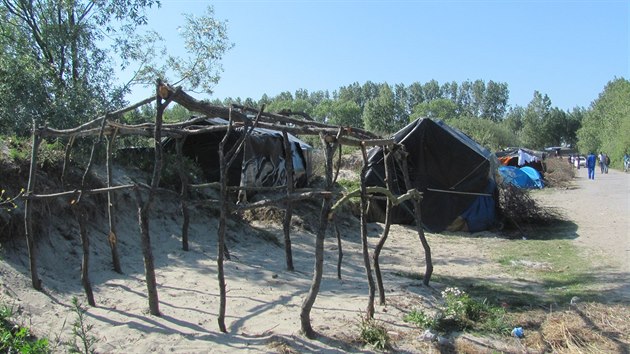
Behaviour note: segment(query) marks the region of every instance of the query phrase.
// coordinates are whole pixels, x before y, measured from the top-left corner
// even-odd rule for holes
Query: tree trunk
[[[426,239],[422,225],[421,211],[420,207],[421,207],[419,199],[413,198],[412,200],[414,208],[414,215],[417,232],[425,252],[425,257],[426,263],[425,274],[423,278],[423,284],[428,286],[433,272],[433,267],[430,247]],[[398,156],[402,164],[402,168],[405,184],[409,190],[411,187],[411,181],[409,176],[407,158],[407,154],[403,145],[401,153]]]
[[[82,252],[81,279],[84,290],[86,294],[87,299],[90,306],[96,306],[95,302],[92,288],[91,283],[89,279],[89,239],[86,226],[86,219],[85,210],[76,204],[73,208],[75,209],[75,215],[77,219],[79,225],[80,235],[82,246]]]
[[[292,215],[293,213],[293,207],[291,201],[287,199],[285,211],[285,217],[283,223],[284,239],[286,266],[288,271],[294,271],[294,267],[293,263],[290,233]],[[283,136],[285,155],[285,162],[287,177],[287,197],[290,196],[293,191],[293,185],[294,181],[293,176],[293,171],[294,171],[291,145],[287,133],[283,131]]]
[[[112,257],[113,266],[115,271],[122,274],[122,271],[117,246],[117,238],[115,216],[114,195],[112,191],[108,191],[107,195],[108,203],[108,212],[109,232],[108,241],[110,246]],[[107,145],[106,154],[107,176],[107,187],[112,188],[112,155],[113,147],[116,136],[115,132],[108,140]]]
[[[331,198],[327,198],[323,200],[319,221],[319,225],[316,236],[315,249],[315,261],[313,278],[309,292],[303,302],[300,315],[301,325],[301,331],[309,338],[313,338],[317,336],[311,325],[310,318],[310,313],[314,304],[320,288],[323,271],[324,249],[324,241],[328,223],[328,215],[331,209],[333,202]],[[332,191],[332,171],[333,167],[332,161],[333,155],[337,142],[327,142],[327,137],[322,134],[320,137],[324,145],[324,149],[326,158],[326,190]]]
[[[37,272],[37,255],[35,242],[33,233],[32,220],[32,205],[33,201],[27,198],[25,201],[25,231],[28,250],[32,285],[37,290],[42,290],[42,285]],[[33,130],[33,136],[31,160],[29,176],[26,193],[28,195],[32,194],[36,184],[37,168],[37,158],[39,146],[41,142],[41,138],[36,133],[34,125]]]
[[[186,137],[176,140],[176,150],[178,163],[178,167],[181,184],[180,201],[181,205],[181,209],[183,217],[182,232],[182,248],[185,252],[189,250],[188,237],[189,222],[188,199],[188,185],[189,183],[188,178],[187,171],[184,171],[183,156],[182,151],[183,147]]]
[[[361,190],[360,209],[361,207],[361,229],[362,251],[364,263],[368,284],[368,293],[369,291],[368,305],[366,311],[367,318],[374,318],[374,309],[375,287],[371,269],[369,251],[367,233],[367,194],[365,182],[365,177],[368,167],[367,155],[365,146],[361,147],[363,159],[363,167],[360,174]]]
[[[381,306],[386,304],[384,286],[380,269],[379,257],[382,250],[388,237],[391,225],[392,212],[393,204],[388,197],[386,206],[385,223],[383,233],[376,246],[374,251],[373,258],[376,278],[377,282],[379,297],[379,302]],[[391,178],[393,171],[390,171],[391,163],[390,159],[391,155],[389,148],[383,148],[384,156],[385,178],[387,190],[392,191],[393,184]]]

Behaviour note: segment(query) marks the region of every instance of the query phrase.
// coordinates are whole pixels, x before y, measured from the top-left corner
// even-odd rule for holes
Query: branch
[[[384,187],[370,186],[372,187],[366,187],[366,192],[369,194],[381,194],[385,195],[390,202],[395,206],[400,204],[405,201],[413,199],[420,200],[422,199],[422,193],[415,189],[409,189],[406,193],[401,195],[397,197],[393,195],[393,193]],[[329,218],[332,218],[332,214],[340,207],[354,197],[358,197],[362,194],[360,189],[357,189],[345,195],[339,200],[334,204],[329,215]]]

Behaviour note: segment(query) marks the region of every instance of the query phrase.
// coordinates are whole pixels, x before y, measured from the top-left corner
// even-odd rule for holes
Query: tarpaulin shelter
[[[522,167],[525,166],[531,167],[537,170],[542,175],[546,171],[543,163],[546,157],[546,153],[542,152],[538,152],[524,148],[515,147],[511,147],[495,153],[501,165],[508,166]]]
[[[514,166],[501,166],[498,168],[498,172],[502,180],[501,182],[506,184],[510,184],[518,188],[524,189],[537,188],[534,182],[530,176],[519,168]]]
[[[392,178],[394,193],[401,194],[414,187],[423,193],[421,209],[423,227],[432,232],[460,229],[473,232],[487,229],[493,225],[495,220],[494,175],[498,164],[494,155],[465,134],[441,121],[434,121],[428,118],[414,121],[396,133],[393,138],[396,143],[403,145],[408,153],[407,162],[412,186],[406,186],[402,173],[402,165],[398,162],[393,163],[395,172]],[[385,186],[384,156],[381,146],[369,150],[366,184],[370,186]],[[406,202],[393,208],[392,222],[403,224],[414,223],[412,203]],[[370,215],[373,221],[382,221],[385,213],[385,201],[374,200],[370,205]]]
[[[234,164],[228,169],[228,185],[236,186],[267,187],[285,185],[287,180],[285,165],[284,140],[281,132],[256,127],[247,137],[243,148],[236,159]],[[219,181],[220,175],[219,145],[225,135],[226,131],[215,131],[192,135],[187,137],[182,148],[183,155],[198,163],[203,172],[205,179],[209,182]],[[296,187],[303,187],[307,184],[311,169],[311,146],[292,135],[288,134],[292,155],[294,170],[294,179]],[[232,148],[245,132],[245,127],[236,127],[231,132],[225,147],[226,151]],[[194,125],[227,125],[228,121],[221,118],[208,118],[201,121],[195,120]],[[164,143],[164,150],[175,150],[175,140],[168,137]]]

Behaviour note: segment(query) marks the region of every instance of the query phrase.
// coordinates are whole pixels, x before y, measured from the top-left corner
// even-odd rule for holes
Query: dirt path
[[[597,167],[594,181],[587,178],[587,170],[583,168],[578,170],[574,188],[566,190],[558,189],[541,191],[540,198],[545,204],[558,207],[578,226],[576,242],[580,245],[590,248],[596,253],[600,252],[616,264],[623,273],[630,273],[630,174],[611,169],[608,174],[600,174]]]

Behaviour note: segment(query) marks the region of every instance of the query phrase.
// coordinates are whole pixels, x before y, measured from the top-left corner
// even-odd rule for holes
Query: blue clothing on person
[[[595,176],[596,157],[593,153],[589,153],[586,159],[586,166],[588,170],[588,178],[594,180]]]

